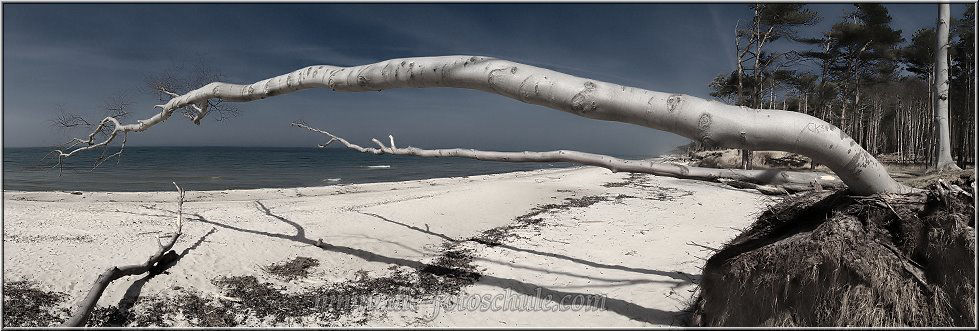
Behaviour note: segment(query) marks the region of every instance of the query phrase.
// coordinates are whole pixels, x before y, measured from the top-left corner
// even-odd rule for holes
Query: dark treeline
[[[754,14],[750,21],[741,21],[733,31],[737,67],[732,72],[719,75],[710,83],[711,95],[729,103],[757,108],[781,109],[805,113],[820,118],[841,128],[869,151],[884,161],[926,163],[936,157],[935,148],[933,88],[936,40],[935,27],[915,31],[910,41],[903,38],[900,30],[893,29],[887,9],[880,3],[857,4],[826,31],[812,31],[811,27],[821,19],[816,12],[802,4],[749,4]],[[974,5],[970,5],[964,13],[953,13],[950,40],[950,113],[952,154],[960,166],[974,163],[975,84]],[[937,3],[934,8],[937,23]]]

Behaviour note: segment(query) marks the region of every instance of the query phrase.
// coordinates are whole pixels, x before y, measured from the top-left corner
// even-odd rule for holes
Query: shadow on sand
[[[328,251],[354,256],[366,261],[390,264],[407,267],[418,270],[425,270],[431,266],[421,262],[382,255],[356,248],[330,244],[307,237],[305,229],[297,223],[274,213],[260,201],[256,201],[256,206],[259,211],[294,228],[295,234],[289,235],[242,228],[210,220],[199,214],[191,214],[188,219],[231,230],[274,238],[286,239],[299,243],[318,247]],[[671,325],[677,323],[678,316],[677,312],[645,307],[628,301],[612,298],[607,298],[602,302],[585,303],[618,314],[633,320],[650,323]],[[480,275],[479,283],[513,291],[525,295],[560,303],[561,298],[572,296],[593,296],[593,294],[560,291],[521,281],[488,275]],[[608,265],[555,254],[507,247],[511,249],[523,251],[530,253],[559,258],[591,266],[622,270],[671,277],[683,282],[690,282],[677,273],[645,269],[624,267]],[[388,222],[454,242],[463,242],[442,234],[418,228],[375,215],[371,215]],[[641,282],[656,282],[649,280],[637,280]],[[540,270],[544,272],[555,272],[547,270]],[[594,278],[598,280],[607,280],[609,279]],[[583,275],[575,275],[581,277],[589,278]],[[630,281],[620,279],[616,281]]]
[[[521,248],[502,243],[492,243],[492,246],[508,249],[514,251],[564,260],[581,264],[591,267],[625,271],[650,275],[654,275],[668,277],[684,283],[695,283],[700,276],[673,271],[673,272],[606,264],[568,256],[550,252],[544,252],[531,249]],[[386,222],[394,224],[419,232],[441,238],[450,242],[472,241],[482,244],[489,244],[477,238],[463,240],[452,238],[444,234],[432,231],[428,229],[423,229],[392,220],[377,214],[365,212],[357,211],[362,214],[374,217]]]
[[[119,311],[129,311],[136,303],[146,283],[158,275],[167,272],[165,271],[174,265],[191,251],[197,248],[211,235],[217,231],[216,227],[212,229],[199,238],[196,242],[179,253],[175,259],[164,265],[160,266],[156,269],[152,270],[145,276],[134,282],[126,291],[123,297],[118,304]]]

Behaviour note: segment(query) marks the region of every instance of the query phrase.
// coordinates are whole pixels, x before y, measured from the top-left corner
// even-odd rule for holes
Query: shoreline
[[[326,184],[306,186],[270,187],[240,188],[225,188],[194,190],[200,192],[235,191],[260,190],[278,190],[301,189],[314,189],[338,186],[346,186],[372,184],[395,183],[441,179],[462,178],[497,175],[526,172],[558,170],[586,167],[581,165],[571,165],[564,167],[554,167],[526,170],[502,170],[499,172],[493,172],[470,175],[464,175],[436,177],[416,179],[400,179],[344,183],[324,179],[321,182]],[[43,192],[58,193],[70,193],[74,192],[93,193],[142,193],[173,192],[173,190],[154,190],[132,191],[106,190],[36,190],[4,189],[4,192],[19,193],[39,193]],[[371,168],[376,166],[365,166],[365,168]]]
[[[253,153],[247,149],[220,148],[216,150],[191,149],[164,149],[127,150],[127,157],[137,162],[108,163],[93,169],[91,159],[77,159],[69,163],[72,167],[59,176],[60,170],[48,168],[53,164],[38,161],[45,153],[18,151],[5,153],[4,176],[4,189],[31,192],[50,191],[123,192],[169,191],[173,189],[170,182],[175,180],[183,186],[190,185],[200,190],[257,189],[265,188],[288,189],[299,187],[316,187],[337,184],[356,184],[492,174],[541,169],[563,168],[577,165],[561,162],[546,164],[537,163],[489,162],[464,158],[421,158],[399,155],[382,157],[344,149],[325,153],[320,149],[256,149]],[[187,165],[180,165],[176,160],[187,160]],[[629,156],[629,158],[646,158],[646,156]]]
[[[187,202],[196,199],[205,199],[195,201],[233,201],[246,200],[259,196],[276,199],[294,197],[315,197],[354,193],[369,193],[395,188],[416,188],[425,185],[435,186],[442,185],[450,185],[457,181],[470,182],[491,180],[509,176],[520,177],[534,176],[554,172],[574,171],[589,168],[608,170],[590,166],[573,166],[564,168],[526,170],[468,176],[437,177],[424,179],[345,184],[336,184],[316,186],[278,188],[227,189],[223,190],[195,190],[177,182],[185,189]],[[59,190],[37,191],[3,190],[4,200],[47,202],[158,202],[163,203],[175,201],[176,189],[167,191],[71,191]],[[167,196],[173,197],[167,200]]]
[[[109,285],[98,307],[122,306],[133,300],[147,300],[185,291],[252,312],[215,282],[220,277],[250,277],[282,288],[285,293],[302,293],[340,284],[358,284],[358,280],[381,281],[405,273],[414,275],[420,266],[438,264],[451,250],[463,250],[470,259],[462,265],[481,276],[474,284],[458,287],[463,296],[488,296],[507,292],[518,298],[534,298],[538,293],[554,295],[606,295],[603,310],[533,313],[526,311],[444,311],[432,320],[421,319],[431,306],[350,320],[348,314],[336,322],[308,317],[288,323],[253,319],[241,321],[246,325],[308,326],[325,325],[408,326],[489,326],[596,325],[633,326],[670,325],[694,292],[702,258],[710,255],[690,242],[717,247],[737,234],[737,228],[751,224],[754,214],[774,201],[769,197],[712,183],[621,173],[593,167],[571,167],[474,176],[391,182],[324,186],[315,188],[188,191],[184,208],[187,219],[183,236],[174,249],[183,256],[162,275],[125,277]],[[59,307],[71,306],[105,267],[138,262],[156,248],[154,238],[171,230],[175,192],[90,192],[84,193],[4,191],[4,281],[34,280],[46,291],[64,292],[66,299]],[[270,266],[300,257],[317,260],[308,277],[286,281],[266,272]],[[196,323],[178,318],[167,322],[179,326],[192,326]],[[137,301],[135,312],[147,309],[148,302]]]

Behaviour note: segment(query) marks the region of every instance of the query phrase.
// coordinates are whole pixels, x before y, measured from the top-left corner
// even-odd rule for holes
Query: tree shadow
[[[390,257],[356,248],[330,244],[320,241],[315,241],[306,237],[304,228],[297,223],[275,214],[261,202],[256,201],[258,209],[269,216],[282,221],[296,229],[296,234],[288,235],[242,228],[209,220],[198,214],[193,214],[188,218],[201,222],[224,228],[241,232],[289,240],[300,243],[315,246],[325,250],[354,256],[366,261],[397,265],[423,271],[432,266],[425,263],[394,257]],[[679,313],[653,308],[648,308],[624,300],[612,298],[607,298],[599,303],[591,303],[593,307],[613,312],[636,321],[658,324],[674,324]],[[479,283],[505,289],[509,289],[515,292],[562,304],[561,299],[570,296],[593,296],[595,294],[567,292],[559,291],[516,280],[481,274]]]
[[[425,229],[399,222],[377,214],[355,210],[353,211],[419,232],[437,237],[452,242],[471,241],[489,246],[499,247],[514,251],[559,259],[586,265],[591,267],[616,270],[667,277],[687,283],[698,283],[701,275],[689,274],[677,271],[666,271],[602,263],[550,252],[546,252],[525,248],[520,248],[507,244],[484,241],[478,238],[472,238],[464,240],[453,238],[442,233]],[[298,242],[306,244],[316,244],[311,239],[305,238],[305,230],[296,223],[273,213],[261,201],[256,201],[258,209],[268,216],[278,219],[296,228],[297,234],[290,237],[258,231],[249,230],[227,226],[231,229],[240,231],[286,239],[294,239]],[[151,208],[143,205],[148,208],[172,213],[172,211],[160,208]],[[222,224],[203,220],[207,223],[218,226],[226,226]],[[158,216],[162,217],[167,215],[140,214],[147,216]],[[204,219],[199,215],[195,214],[200,220]]]
[[[450,237],[444,234],[431,231],[427,229],[422,229],[418,227],[398,222],[376,214],[357,210],[353,210],[359,213],[377,218],[384,221],[404,227],[412,230],[434,236],[441,238],[450,242],[458,242],[459,240]]]
[[[138,216],[154,217],[161,218],[169,218],[174,216],[172,215],[155,214],[134,212],[119,210],[115,210],[111,212],[128,214]],[[174,213],[170,211],[161,209],[161,210],[172,213]]]
[[[632,284],[657,283],[681,284],[687,282],[683,280],[662,280],[640,279],[604,278],[606,277],[587,276],[575,273],[537,267],[504,262],[483,258],[474,258],[476,260],[501,265],[516,269],[521,269],[550,274],[554,274],[567,276],[615,284],[615,285],[604,286],[596,285],[592,287],[611,287]]]
[[[255,201],[257,208],[261,211],[266,215],[273,218],[277,219],[291,226],[296,230],[296,234],[291,237],[296,238],[306,238],[305,233],[305,229],[297,223],[275,214],[267,207],[260,201]]]
[[[366,235],[360,234],[351,234],[349,235],[343,235],[329,236],[332,238],[339,238],[343,237],[352,238],[359,238],[383,243],[399,247],[408,251],[421,255],[431,255],[442,251],[435,251],[429,250],[423,251],[396,241],[384,239]]]
[[[296,235],[289,235],[242,228],[209,220],[198,214],[193,214],[189,215],[188,219],[193,220],[236,231],[247,233],[288,240],[307,245],[318,247],[325,250],[354,256],[370,262],[377,262],[389,264],[394,264],[409,267],[415,269],[423,269],[426,265],[420,262],[405,259],[386,256],[356,248],[329,244],[325,242],[313,240],[305,236],[305,230],[298,224],[294,222],[277,215],[272,214],[270,210],[259,203],[259,210],[264,212],[277,219],[281,220],[297,229]]]
[[[217,231],[216,227],[212,229],[199,238],[196,242],[179,253],[176,258],[163,265],[158,266],[150,270],[147,275],[133,282],[124,294],[122,300],[121,298],[117,305],[120,312],[130,312],[137,302],[146,283],[160,274],[163,274],[168,269],[174,265],[191,251],[197,248],[211,235]]]
[[[587,279],[604,282],[633,284],[650,283],[677,283],[670,281],[662,281],[643,279],[620,279],[597,277],[584,275],[573,273],[519,265],[513,264],[510,267],[530,270]],[[304,228],[297,223],[274,213],[260,201],[256,201],[257,208],[268,216],[279,220],[295,228],[296,234],[288,238],[302,243],[309,244],[311,243],[316,246],[324,246],[328,245],[319,241],[314,242],[312,239],[306,237]],[[361,212],[359,213],[370,215],[391,223],[400,225],[415,230],[455,242],[459,241],[442,234],[433,232],[391,220],[375,214]],[[347,247],[330,245],[329,248],[325,247],[320,247],[329,250],[337,249],[353,251],[358,249]],[[500,264],[499,262],[485,259],[480,259],[488,262]],[[686,281],[685,279],[675,278],[681,281]],[[366,258],[362,254],[361,258]]]
[[[592,307],[612,312],[636,321],[664,325],[675,325],[679,323],[682,312],[677,312],[645,307],[625,300],[613,298],[605,296],[604,300],[584,300],[583,304]],[[484,275],[480,278],[479,283],[513,291],[524,295],[549,301],[560,304],[566,304],[571,301],[563,298],[594,297],[596,294],[560,291],[521,281],[488,275]]]
[[[625,271],[644,274],[662,276],[688,283],[698,283],[700,275],[694,275],[676,271],[664,271],[649,269],[606,264],[587,260],[549,252],[544,252],[531,249],[520,248],[505,244],[500,244],[497,246],[507,249],[541,256],[545,256],[560,259],[585,265],[592,267],[599,268]]]
[[[514,251],[559,259],[586,265],[591,267],[625,271],[637,273],[667,277],[687,283],[695,283],[699,281],[700,276],[676,271],[671,272],[649,269],[606,264],[582,259],[555,253],[538,251],[533,249],[519,248],[511,245],[499,243],[490,243],[477,238],[472,238],[467,240],[490,246],[500,247]],[[416,231],[441,238],[450,242],[456,242],[465,241],[450,237],[444,234],[420,228],[395,221],[377,214],[359,211],[356,212],[377,218],[390,223],[398,225]]]

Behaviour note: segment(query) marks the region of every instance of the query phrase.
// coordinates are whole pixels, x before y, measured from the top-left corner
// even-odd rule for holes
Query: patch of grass
[[[29,281],[15,281],[3,283],[3,327],[44,327],[55,326],[67,319],[68,309],[58,309],[55,307],[67,297],[63,292],[51,292],[38,289],[36,283]]]

